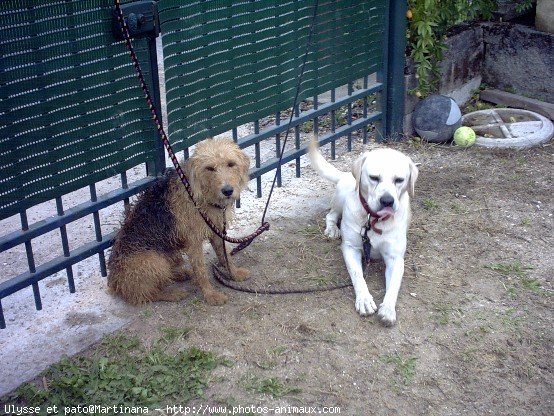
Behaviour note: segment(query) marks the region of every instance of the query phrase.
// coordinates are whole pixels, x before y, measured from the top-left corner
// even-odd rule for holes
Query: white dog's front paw
[[[355,306],[358,313],[363,316],[374,314],[377,309],[376,305],[371,295],[369,293],[366,295],[357,296],[356,299]]]
[[[341,234],[340,229],[334,224],[332,225],[328,225],[325,230],[324,234],[328,237],[332,239],[336,239],[340,238]]]
[[[386,326],[391,326],[395,324],[396,320],[396,313],[395,308],[390,306],[383,303],[382,303],[379,308],[378,315],[379,318],[382,323]]]

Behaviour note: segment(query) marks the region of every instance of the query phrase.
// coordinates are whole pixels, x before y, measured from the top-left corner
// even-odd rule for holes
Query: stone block
[[[484,57],[483,32],[481,26],[477,25],[465,25],[456,26],[446,41],[446,49],[443,54],[443,59],[440,66],[441,74],[439,93],[446,95],[453,91],[461,89],[467,84],[472,82],[476,78],[480,78],[481,74]]]
[[[554,0],[537,0],[536,12],[535,21],[535,25],[537,30],[550,33],[554,33]]]
[[[536,30],[526,26],[508,23],[487,23],[482,25],[484,45],[486,50],[482,72],[483,82],[496,88],[506,91],[535,98],[547,102],[554,103],[554,35]]]

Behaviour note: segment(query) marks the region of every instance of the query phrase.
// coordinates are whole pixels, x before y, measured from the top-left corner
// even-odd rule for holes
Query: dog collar
[[[390,218],[390,215],[379,216],[377,213],[371,210],[365,199],[362,195],[359,189],[358,196],[359,194],[359,199],[364,209],[368,215],[368,222],[366,228],[371,228],[374,232],[378,234],[382,234],[382,230],[376,227],[377,221],[384,221]]]

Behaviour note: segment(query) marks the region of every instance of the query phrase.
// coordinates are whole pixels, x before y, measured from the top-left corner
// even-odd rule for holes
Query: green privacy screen
[[[0,220],[38,203],[57,197],[115,174],[152,158],[155,150],[156,135],[127,51],[123,43],[115,41],[111,31],[113,2],[109,0],[1,0],[0,5]],[[149,68],[146,41],[134,43],[145,70]]]
[[[176,149],[183,149],[206,137],[218,134],[244,123],[253,121],[291,107],[293,102],[296,84],[312,21],[314,0],[199,1],[159,0],[160,28],[163,35],[169,130],[171,141]],[[387,0],[348,1],[344,0],[320,0],[318,7],[314,36],[302,84],[301,98],[313,96],[377,71],[382,68],[387,6]]]

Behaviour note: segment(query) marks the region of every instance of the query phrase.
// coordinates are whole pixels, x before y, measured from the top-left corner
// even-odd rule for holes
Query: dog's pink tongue
[[[377,216],[382,220],[386,220],[389,218],[394,216],[394,210],[391,208],[393,207],[386,207],[376,212]]]

